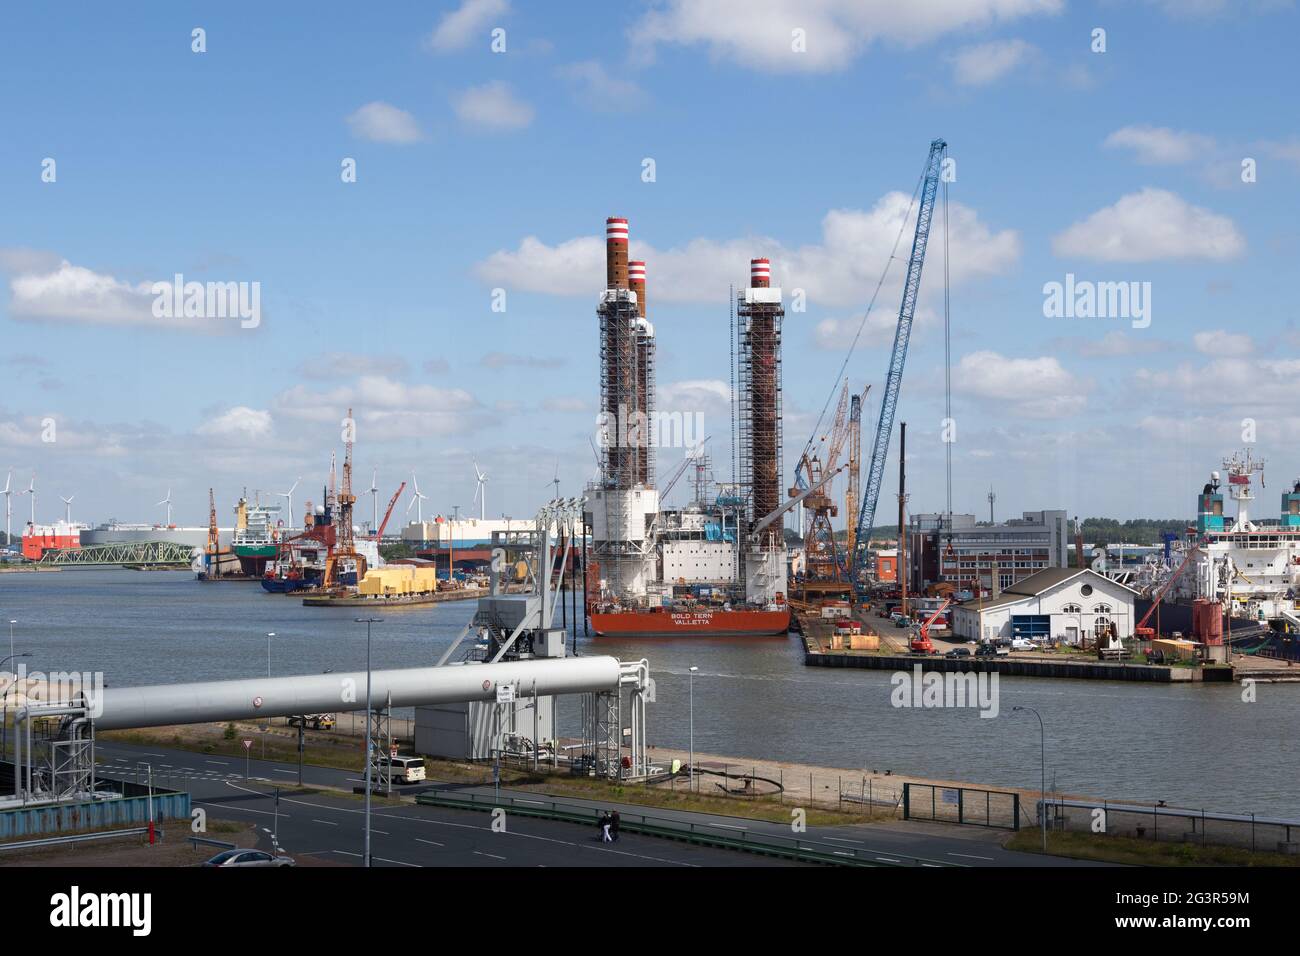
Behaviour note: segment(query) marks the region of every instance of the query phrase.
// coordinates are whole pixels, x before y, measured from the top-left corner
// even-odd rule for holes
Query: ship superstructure
[[[1177,597],[1214,601],[1229,609],[1232,616],[1272,624],[1275,629],[1291,631],[1300,628],[1300,616],[1297,612],[1297,594],[1300,589],[1300,478],[1281,493],[1280,519],[1256,521],[1251,515],[1254,476],[1263,483],[1264,460],[1256,458],[1248,450],[1223,460],[1223,473],[1214,471],[1198,497],[1195,545],[1198,550],[1188,571],[1173,588]],[[1226,498],[1236,504],[1236,516],[1231,521],[1225,513],[1224,475],[1226,479]]]

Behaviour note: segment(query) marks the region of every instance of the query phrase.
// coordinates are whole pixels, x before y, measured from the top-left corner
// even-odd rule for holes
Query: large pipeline
[[[367,673],[355,672],[104,689],[101,693],[102,708],[94,720],[95,728],[103,730],[252,719],[365,709]],[[470,701],[495,701],[497,686],[514,685],[516,696],[570,694],[613,691],[620,686],[621,664],[615,657],[599,656],[374,671],[370,672],[372,705],[402,707]]]

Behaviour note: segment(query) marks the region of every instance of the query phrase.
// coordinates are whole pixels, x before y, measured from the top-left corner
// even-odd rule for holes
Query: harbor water
[[[975,709],[914,709],[893,707],[889,672],[804,667],[798,638],[634,641],[586,638],[577,629],[578,653],[649,659],[658,697],[649,712],[650,742],[682,749],[689,745],[690,667],[699,667],[694,680],[694,745],[699,752],[864,770],[1037,789],[1041,776],[1038,720],[1013,706],[1034,707],[1045,720],[1048,789],[1111,799],[1163,800],[1172,805],[1300,818],[1300,741],[1300,684],[1259,684],[1255,703],[1246,703],[1240,685],[1204,684],[1172,685],[1010,678],[1000,680],[997,717],[983,719]],[[268,631],[273,675],[364,669],[367,638],[357,608],[306,608],[299,598],[266,594],[256,583],[197,583],[188,572],[144,572],[106,569],[0,575],[0,614],[14,625],[15,647],[31,670],[101,671],[109,686],[252,677],[267,673]],[[473,601],[438,605],[384,609],[374,630],[372,661],[376,669],[432,665],[474,613]],[[575,731],[576,701],[561,707],[562,732]]]

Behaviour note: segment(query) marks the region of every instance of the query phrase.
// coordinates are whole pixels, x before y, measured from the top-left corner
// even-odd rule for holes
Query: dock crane
[[[1200,547],[1192,547],[1187,552],[1182,562],[1153,596],[1151,606],[1133,630],[1135,638],[1140,641],[1151,641],[1157,636],[1156,630],[1148,625],[1150,619],[1160,606],[1165,595],[1200,551]]]
[[[403,491],[406,485],[406,481],[402,481],[397,490],[390,500],[382,521],[379,525],[375,537],[375,541],[378,542],[382,540],[382,536],[391,515],[394,507]]]
[[[855,547],[850,566],[850,580],[856,601],[861,602],[866,597],[866,585],[863,579],[870,546],[870,541],[902,379],[931,225],[943,158],[948,145],[941,138],[931,143],[920,187],[920,198],[913,244],[903,289],[901,306],[868,470],[867,485],[861,503],[854,535]]]

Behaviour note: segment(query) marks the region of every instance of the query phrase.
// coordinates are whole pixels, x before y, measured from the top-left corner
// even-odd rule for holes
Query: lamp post
[[[271,679],[271,639],[275,636],[275,632],[268,632],[266,636],[267,638],[267,677]],[[264,721],[261,728],[261,756],[265,761],[265,743],[268,724]]]
[[[1033,713],[1038,719],[1040,726],[1041,769],[1040,813],[1042,836],[1042,852],[1047,853],[1047,825],[1045,791],[1045,731],[1041,714],[1033,708],[1020,706],[1013,706],[1013,712],[1027,711]]]
[[[3,710],[0,719],[0,756],[7,760],[8,755],[7,732],[7,698],[9,691],[15,684],[17,677],[16,672],[12,680],[0,697],[0,701],[3,701]],[[15,658],[23,658],[32,656],[28,651],[21,654],[12,654],[0,662],[0,668]],[[15,775],[18,769],[15,768]]]
[[[355,619],[357,623],[365,623],[367,627],[366,678],[366,715],[367,715],[364,783],[365,789],[364,820],[364,867],[369,868],[371,864],[371,852],[370,848],[371,822],[372,762],[372,747],[373,737],[371,725],[371,624],[383,622],[380,618],[366,618],[364,619]]]
[[[693,665],[689,667],[689,697],[690,703],[689,707],[690,749],[689,771],[690,775],[688,781],[693,785],[695,777],[694,758],[693,702],[693,681],[695,673],[698,671],[698,667]]]

